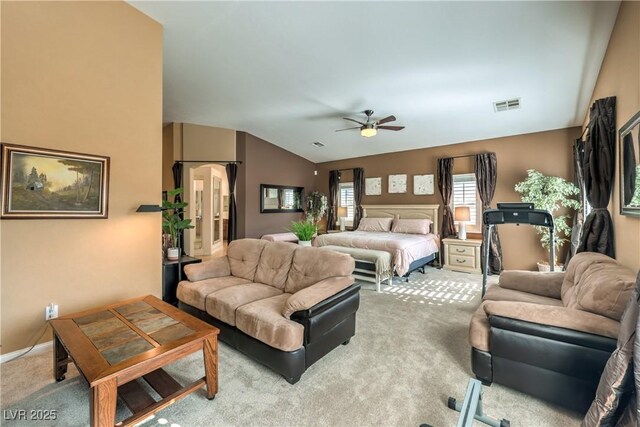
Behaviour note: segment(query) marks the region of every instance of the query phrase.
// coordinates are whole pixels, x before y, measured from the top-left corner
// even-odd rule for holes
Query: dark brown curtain
[[[585,192],[583,167],[584,159],[584,142],[581,137],[574,142],[573,149],[574,183],[580,190],[578,197],[577,197],[581,204],[581,208],[577,210],[574,214],[571,238],[571,245],[568,251],[564,264],[566,267],[573,256],[577,251],[580,242],[580,238],[583,226],[585,214]]]
[[[174,189],[182,188],[183,182],[183,164],[177,162],[173,165],[172,169],[174,184]],[[179,248],[184,248],[184,234],[180,232],[179,243]],[[174,197],[174,202],[178,203],[182,202],[182,196],[183,195],[179,194]],[[181,219],[184,219],[184,215],[181,209],[179,213]],[[185,251],[184,255],[187,255]]]
[[[495,153],[483,153],[475,156],[474,169],[477,187],[479,196],[482,202],[482,211],[490,208],[490,204],[494,196],[497,178],[497,158]],[[491,274],[500,274],[503,269],[502,254],[501,245],[497,229],[498,228],[493,226],[490,237],[489,242],[483,242],[483,244],[489,244],[489,269]]]
[[[633,137],[632,133],[630,132],[625,135],[623,142],[623,153],[621,153],[621,158],[623,162],[623,171],[622,176],[624,193],[623,198],[624,205],[629,205],[635,193],[636,185],[636,167],[635,160],[636,158]]]
[[[362,206],[362,200],[364,193],[365,181],[363,168],[353,168],[354,196],[354,209],[353,230],[357,229],[358,225],[364,214]]]
[[[584,176],[586,195],[592,210],[585,220],[580,243],[577,252],[599,252],[611,257],[615,257],[613,223],[607,208],[614,182],[615,164],[615,144],[616,136],[615,113],[616,97],[610,97],[595,101],[590,111],[590,120],[585,144],[584,161]]]
[[[640,361],[640,346],[636,333],[639,317],[639,297],[640,277],[639,273],[636,283],[636,287],[627,304],[620,322],[620,328],[617,340],[617,346],[608,360],[598,386],[595,397],[583,421],[582,426],[597,427],[612,426],[636,426],[637,412],[630,417],[629,405],[635,406],[636,391],[640,378],[637,366]]]
[[[237,212],[235,192],[236,192],[236,184],[238,168],[238,165],[234,163],[228,163],[225,168],[227,175],[229,187],[229,204],[228,221],[227,240],[230,242],[237,239]]]
[[[443,200],[443,218],[441,232],[441,238],[443,239],[456,234],[453,215],[451,208],[453,181],[452,175],[454,160],[453,158],[443,158],[438,160],[438,187]]]
[[[335,229],[337,218],[338,187],[339,187],[340,172],[337,170],[333,170],[329,172],[329,192],[328,196],[327,219],[327,230],[331,230]]]

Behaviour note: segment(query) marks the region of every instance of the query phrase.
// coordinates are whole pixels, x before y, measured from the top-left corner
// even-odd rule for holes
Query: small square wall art
[[[401,194],[407,192],[407,174],[397,174],[395,175],[389,175],[389,185],[388,192],[391,194]]]
[[[434,195],[434,174],[426,174],[424,175],[413,175],[413,189],[414,195]]]
[[[372,178],[365,178],[365,195],[369,196],[380,195],[382,194],[381,177],[376,177]]]

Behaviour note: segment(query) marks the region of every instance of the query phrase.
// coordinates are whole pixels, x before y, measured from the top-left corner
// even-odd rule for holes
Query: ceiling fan
[[[366,122],[362,122],[354,119],[345,117],[345,120],[351,121],[359,124],[359,126],[336,130],[335,132],[356,129],[360,129],[361,136],[366,137],[372,137],[376,135],[378,129],[398,131],[404,129],[404,126],[393,126],[383,125],[386,123],[395,121],[397,117],[391,115],[379,120],[370,120],[374,112],[373,110],[366,110],[362,112],[367,116]]]

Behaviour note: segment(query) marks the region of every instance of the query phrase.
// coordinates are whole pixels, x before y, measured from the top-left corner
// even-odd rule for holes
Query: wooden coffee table
[[[126,426],[137,423],[206,384],[208,398],[213,399],[218,389],[217,362],[217,341],[218,329],[152,296],[146,296],[58,318],[51,321],[54,333],[54,376],[57,381],[64,380],[68,363],[73,362],[91,387],[90,420],[91,426],[114,426],[117,396],[121,398],[134,414],[116,425]],[[166,365],[193,353],[201,349],[204,355],[205,377],[183,387],[161,368]],[[141,384],[142,378],[163,398],[157,402],[146,391]]]

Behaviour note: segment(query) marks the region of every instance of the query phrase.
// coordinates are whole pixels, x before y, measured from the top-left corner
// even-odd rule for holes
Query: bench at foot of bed
[[[327,245],[329,246],[322,246],[322,249],[331,250],[351,255],[356,262],[356,267],[354,271],[353,276],[358,279],[368,281],[375,283],[377,292],[381,292],[381,282],[387,280],[390,287],[392,284],[393,271],[392,262],[392,257],[390,253],[385,251]]]

